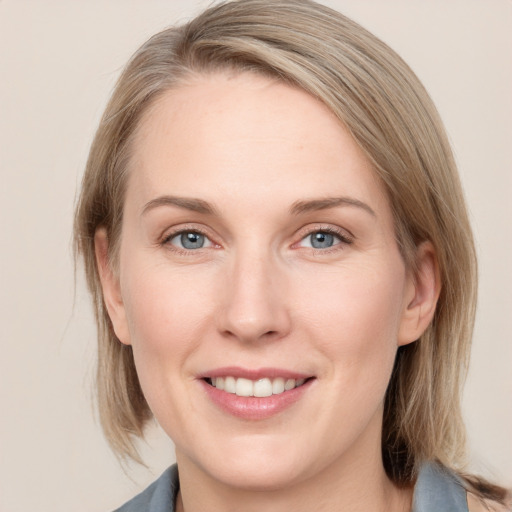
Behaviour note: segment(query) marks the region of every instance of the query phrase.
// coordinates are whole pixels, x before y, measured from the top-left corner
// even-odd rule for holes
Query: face
[[[167,92],[144,115],[134,142],[122,229],[118,278],[103,284],[108,306],[119,340],[132,346],[140,382],[152,412],[176,445],[178,463],[229,485],[257,488],[275,488],[312,478],[331,467],[353,467],[352,462],[380,458],[380,436],[383,400],[398,346],[413,341],[418,335],[418,319],[414,315],[417,290],[405,267],[395,241],[391,209],[383,189],[360,149],[346,130],[327,108],[304,92],[275,81],[249,74],[230,76],[221,74],[198,78],[183,87]]]

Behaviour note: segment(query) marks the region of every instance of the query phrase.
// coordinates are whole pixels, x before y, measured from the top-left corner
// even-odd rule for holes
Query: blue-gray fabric
[[[468,512],[466,492],[459,478],[448,470],[434,463],[425,463],[421,469],[415,486],[412,512]],[[161,477],[140,494],[114,512],[174,512],[174,506],[179,488],[177,465],[173,465],[164,472]]]
[[[179,484],[177,466],[174,465],[169,468],[152,484],[141,493],[115,511],[116,512],[174,512],[174,506],[179,488]]]
[[[413,505],[412,512],[468,512],[466,492],[459,478],[454,474],[445,468],[437,464],[429,463],[425,463],[421,469],[414,490]]]

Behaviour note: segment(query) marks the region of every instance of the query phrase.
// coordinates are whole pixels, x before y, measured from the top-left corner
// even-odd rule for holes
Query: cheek
[[[337,362],[338,368],[342,366],[344,375],[356,372],[387,371],[393,362],[397,347],[397,339],[402,309],[404,280],[405,272],[399,260],[394,273],[389,270],[394,265],[361,265],[338,269],[334,271],[316,273],[309,286],[304,287],[309,293],[301,293],[302,324],[317,340],[318,347],[332,360]]]
[[[129,329],[134,352],[139,358],[157,358],[159,367],[167,362],[161,357],[172,353],[170,361],[178,360],[182,354],[187,353],[195,349],[202,338],[201,334],[205,324],[212,315],[211,282],[199,273],[182,272],[178,269],[171,269],[164,264],[158,266],[146,267],[142,265],[133,265],[130,278],[126,280],[126,286],[123,291]]]
[[[213,321],[212,301],[210,293],[212,287],[203,276],[184,273],[177,269],[170,269],[165,265],[147,267],[143,265],[131,266],[130,278],[125,281],[124,296],[128,325],[138,377],[146,399],[155,416],[167,432],[180,433],[180,425],[185,425],[190,414],[193,401],[188,396],[188,384],[191,378],[190,361],[191,357],[208,335],[207,330]]]

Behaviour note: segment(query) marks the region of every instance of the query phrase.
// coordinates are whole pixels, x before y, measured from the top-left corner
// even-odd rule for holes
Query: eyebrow
[[[295,201],[290,209],[291,214],[296,215],[309,212],[344,206],[351,206],[363,209],[363,210],[376,217],[374,210],[367,204],[357,199],[349,197],[332,197],[327,198]],[[216,209],[208,202],[200,199],[165,195],[156,198],[146,203],[142,211],[142,215],[153,209],[163,206],[173,206],[203,214],[210,215],[216,215]]]
[[[215,208],[209,203],[203,200],[195,198],[191,198],[172,196],[165,195],[156,198],[146,203],[142,211],[142,215],[146,214],[149,211],[162,206],[173,206],[192,211],[203,214],[214,215],[216,212]]]
[[[290,210],[292,214],[297,215],[304,213],[338,207],[339,206],[351,206],[363,209],[365,211],[375,217],[376,217],[375,211],[367,204],[357,199],[349,197],[328,197],[330,198],[315,199],[298,201],[293,204]]]

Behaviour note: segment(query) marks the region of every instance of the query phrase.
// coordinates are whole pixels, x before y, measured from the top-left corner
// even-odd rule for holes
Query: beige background
[[[0,511],[109,511],[136,493],[172,461],[172,445],[155,430],[150,443],[143,446],[148,468],[132,467],[125,475],[108,449],[93,415],[91,384],[94,371],[95,335],[87,296],[80,274],[74,294],[70,236],[74,199],[93,132],[118,73],[130,54],[152,33],[198,11],[206,2],[143,0],[0,0],[0,245],[0,328]],[[333,0],[325,2],[348,14],[388,42],[411,64],[431,93],[445,121],[456,152],[473,219],[480,255],[481,291],[472,364],[464,402],[474,468],[512,485],[512,371],[512,2],[508,0],[374,0]]]

